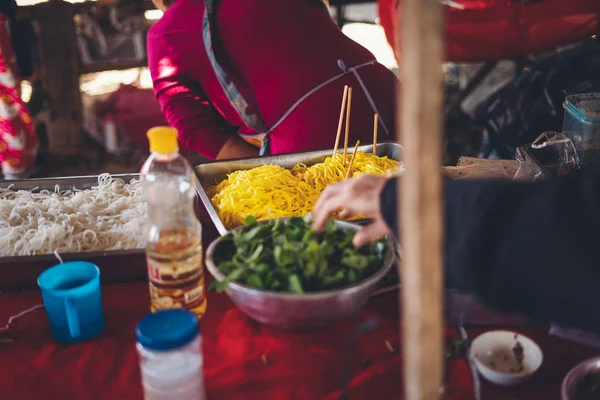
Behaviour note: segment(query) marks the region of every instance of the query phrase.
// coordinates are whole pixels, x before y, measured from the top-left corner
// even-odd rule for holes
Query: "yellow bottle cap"
[[[150,145],[150,151],[162,154],[167,154],[172,153],[178,150],[177,134],[177,130],[173,128],[164,126],[158,126],[160,127],[155,127],[148,130],[147,135]]]

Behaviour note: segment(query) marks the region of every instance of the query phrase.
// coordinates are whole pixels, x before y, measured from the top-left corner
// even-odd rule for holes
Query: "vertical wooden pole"
[[[399,110],[397,123],[404,148],[406,171],[399,184],[400,196],[399,221],[403,251],[401,277],[403,285],[401,301],[404,362],[405,400],[430,400],[439,398],[442,381],[444,360],[443,343],[443,227],[441,178],[442,142],[441,124],[442,118],[441,97],[442,81],[441,71],[442,53],[442,27],[441,8],[438,0],[403,0],[402,4],[401,39],[402,64]]]
[[[48,97],[48,104],[49,118],[47,127],[50,153],[58,155],[70,155],[80,153],[83,142],[82,115],[82,107],[79,87],[80,69],[77,51],[74,21],[74,5],[62,0],[51,0],[46,3],[42,3],[36,6],[36,18],[39,30],[39,40],[43,87]]]

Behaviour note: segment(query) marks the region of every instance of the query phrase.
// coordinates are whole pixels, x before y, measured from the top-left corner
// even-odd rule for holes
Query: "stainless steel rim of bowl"
[[[576,400],[572,397],[571,397],[569,392],[572,386],[578,384],[587,372],[595,370],[600,372],[600,366],[597,368],[593,368],[594,364],[600,364],[600,355],[596,357],[590,358],[583,361],[574,366],[567,374],[563,380],[561,386],[561,400]]]
[[[349,294],[360,290],[366,286],[373,285],[387,274],[394,263],[395,256],[393,240],[388,238],[388,250],[382,267],[376,272],[364,279],[349,286],[335,289],[330,289],[325,291],[305,293],[301,294],[263,290],[253,288],[234,282],[229,282],[229,289],[253,295],[259,295],[263,297],[272,297],[303,301],[316,300],[326,298],[343,292]],[[214,240],[207,249],[206,253],[205,262],[208,269],[212,276],[219,282],[223,281],[225,277],[213,262],[213,256],[217,247],[224,237],[224,235]],[[357,230],[362,228],[358,225],[338,220],[334,221],[337,226],[343,229]],[[231,231],[230,233],[244,228],[242,226]],[[288,220],[291,218],[282,218],[280,220]],[[266,223],[267,221],[258,223]]]

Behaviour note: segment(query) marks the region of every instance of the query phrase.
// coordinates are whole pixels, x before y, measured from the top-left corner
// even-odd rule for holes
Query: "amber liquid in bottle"
[[[196,232],[186,229],[162,229],[158,239],[155,243],[148,243],[147,250],[147,258],[152,312],[163,309],[183,308],[196,314],[200,319],[206,311],[207,302],[204,284],[203,265],[203,257],[201,239]]]

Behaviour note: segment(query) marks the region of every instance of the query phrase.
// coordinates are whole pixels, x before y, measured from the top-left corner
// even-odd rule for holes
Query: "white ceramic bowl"
[[[520,384],[529,380],[532,376],[541,366],[543,359],[542,351],[536,343],[527,337],[515,332],[507,331],[490,331],[479,336],[473,340],[470,349],[470,354],[479,372],[486,380],[499,385],[508,386]],[[513,351],[513,348],[518,341],[522,345],[523,351],[522,369],[521,369]]]

